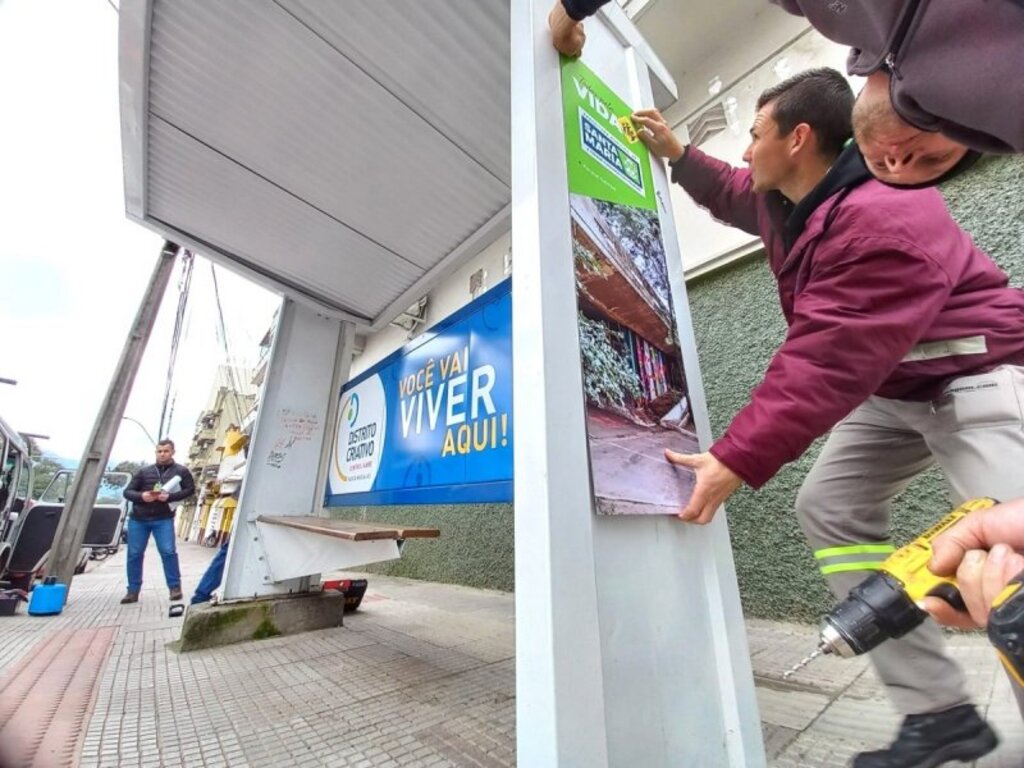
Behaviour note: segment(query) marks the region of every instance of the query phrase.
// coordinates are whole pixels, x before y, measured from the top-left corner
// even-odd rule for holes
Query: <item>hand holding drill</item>
[[[1024,499],[1019,499],[976,511],[936,538],[932,545],[934,553],[928,568],[938,575],[955,575],[967,611],[957,611],[941,598],[927,597],[920,604],[938,623],[963,629],[985,627],[993,603],[999,595],[1018,574],[1024,574]]]
[[[924,607],[948,615],[962,614],[957,621],[987,624],[988,634],[1008,672],[1023,686],[1024,680],[1024,563],[1016,559],[1020,555],[1009,550],[1022,534],[1020,524],[1024,501],[1001,506],[985,498],[967,501],[913,541],[896,551],[823,618],[818,648],[785,673],[786,678],[823,653],[849,657],[865,653],[890,638],[901,637],[915,628],[927,617]],[[998,540],[1002,544],[987,554],[977,549]],[[952,573],[959,559],[961,563],[955,578]],[[966,584],[959,582],[962,569]]]

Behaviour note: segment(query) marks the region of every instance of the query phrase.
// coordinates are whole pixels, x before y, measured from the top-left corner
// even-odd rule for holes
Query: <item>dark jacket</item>
[[[892,105],[907,122],[926,131],[937,131],[979,151],[999,153],[1024,152],[1024,2],[1016,0],[770,0],[792,14],[804,16],[817,31],[834,41],[851,46],[847,69],[851,75],[869,75],[890,62]]]
[[[175,511],[170,507],[170,503],[187,499],[195,493],[194,480],[188,468],[180,464],[173,463],[165,466],[154,464],[145,466],[135,474],[123,493],[124,497],[133,503],[131,516],[136,519],[146,521],[174,518]],[[142,500],[142,493],[166,485],[174,475],[179,476],[181,485],[177,491],[170,493],[167,501],[146,502]]]
[[[570,17],[578,21],[583,19],[593,14],[602,6],[606,4],[610,0],[562,0],[563,6]]]
[[[1024,364],[1024,291],[1007,287],[1007,277],[952,220],[937,190],[898,190],[849,171],[856,148],[849,148],[807,199],[817,206],[789,206],[779,193],[752,193],[749,170],[734,168],[691,147],[672,168],[672,178],[716,218],[762,238],[788,327],[785,341],[775,353],[763,380],[710,451],[756,489],[869,396],[925,401],[938,397],[951,378],[985,371],[1002,364]],[[835,176],[845,176],[848,183],[835,184]]]

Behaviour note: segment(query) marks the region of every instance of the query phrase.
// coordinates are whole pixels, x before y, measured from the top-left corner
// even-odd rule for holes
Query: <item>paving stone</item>
[[[800,731],[782,726],[768,723],[762,723],[762,729],[766,755],[771,760],[777,756],[799,736]]]
[[[995,675],[993,689],[989,700],[982,708],[987,719],[1000,737],[1000,743],[997,749],[977,762],[977,768],[1021,768],[1024,764],[1024,726],[1006,675],[1001,670]]]
[[[780,690],[761,685],[756,691],[762,723],[781,726],[798,731],[804,730],[821,714],[831,701],[827,695],[799,690]]]
[[[76,578],[73,604],[45,625],[17,615],[0,622],[0,674],[17,663],[46,630],[115,627],[119,630],[97,684],[92,716],[84,727],[79,764],[91,768],[161,765],[165,768],[324,766],[376,768],[498,768],[515,765],[514,599],[507,594],[369,575],[371,586],[362,610],[346,618],[346,626],[181,655],[166,647],[176,639],[181,621],[166,619],[167,602],[156,551],[147,552],[142,601],[136,606],[118,606],[123,589],[124,551]],[[773,768],[830,768],[844,765],[855,752],[887,743],[899,722],[866,659],[820,659],[787,682],[780,675],[816,644],[815,627],[753,620],[747,626],[769,765]],[[950,650],[966,669],[969,689],[1004,740],[997,751],[977,764],[977,768],[1020,768],[1024,763],[1024,730],[1008,685],[983,637],[965,634],[950,637]],[[214,550],[181,543],[179,548],[186,593],[196,584]]]
[[[783,674],[817,646],[818,638],[817,627],[755,620],[750,620],[747,624],[749,645],[753,670],[756,677],[771,680],[784,681]],[[823,655],[785,681],[790,685],[801,685],[828,693],[839,693],[860,676],[869,663],[865,657],[846,659]]]

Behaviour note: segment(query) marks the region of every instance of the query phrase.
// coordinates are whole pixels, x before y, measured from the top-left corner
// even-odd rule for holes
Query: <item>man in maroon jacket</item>
[[[745,157],[750,169],[737,169],[681,144],[656,109],[635,114],[641,137],[654,154],[670,161],[672,178],[717,219],[762,237],[789,330],[760,384],[709,453],[688,456],[669,452],[669,461],[695,469],[698,483],[682,519],[707,524],[721,503],[742,483],[758,489],[786,463],[800,456],[816,438],[832,431],[797,500],[798,518],[832,590],[843,596],[894,550],[889,541],[889,503],[920,471],[938,462],[958,499],[987,495],[1010,499],[1024,495],[1024,292],[1007,287],[1007,277],[952,220],[938,191],[894,189],[871,178],[856,147],[848,144],[852,91],[835,70],[819,69],[799,74],[762,94]],[[856,768],[937,765],[935,760],[976,758],[994,748],[995,736],[970,705],[961,670],[945,655],[940,631],[930,622],[904,638],[881,645],[870,655],[897,708],[906,716],[899,737],[889,749],[857,756]]]

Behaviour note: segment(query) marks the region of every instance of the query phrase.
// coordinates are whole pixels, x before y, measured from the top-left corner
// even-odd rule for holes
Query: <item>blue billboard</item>
[[[343,386],[325,498],[327,506],[508,502],[513,499],[512,415],[511,279],[508,279]]]

